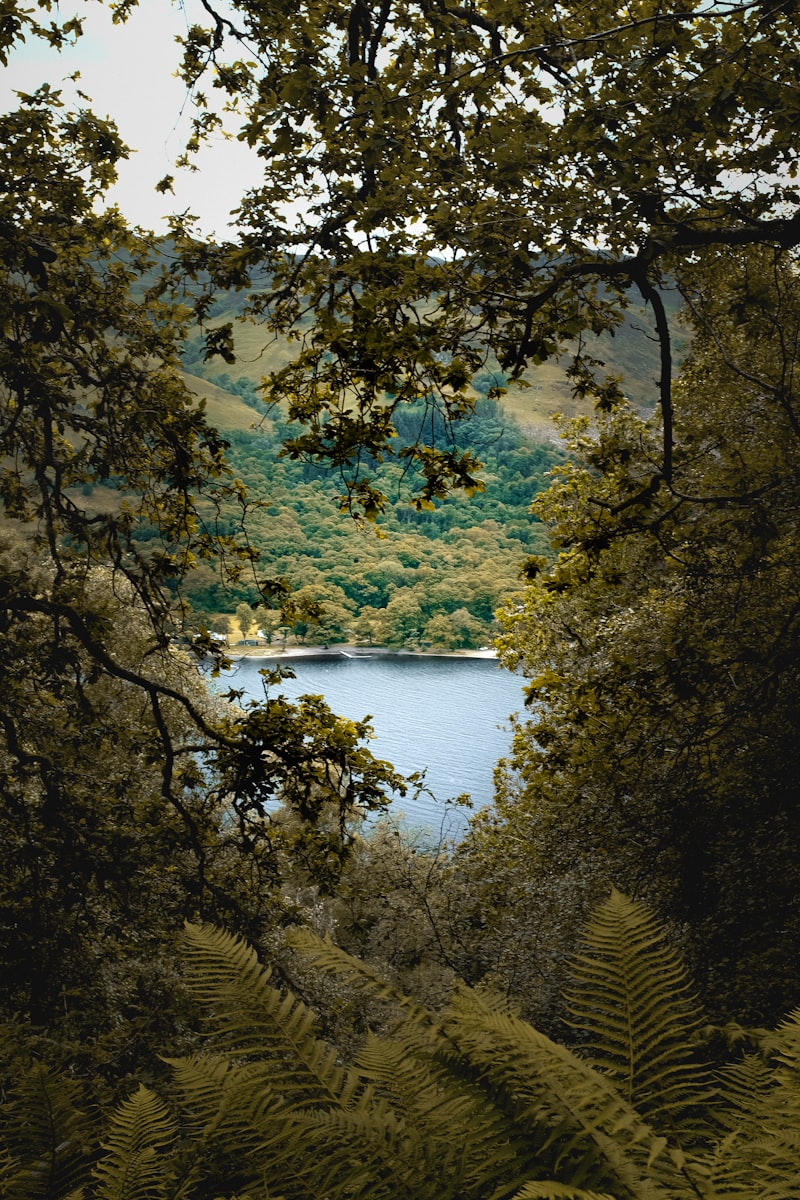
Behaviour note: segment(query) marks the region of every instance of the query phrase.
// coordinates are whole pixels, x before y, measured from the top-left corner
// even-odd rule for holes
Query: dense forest
[[[800,578],[800,336],[797,11],[789,0],[725,3],[470,3],[205,0],[188,19],[176,66],[196,115],[184,164],[226,125],[263,165],[263,180],[243,195],[230,241],[203,238],[189,213],[172,216],[170,240],[132,228],[106,195],[129,148],[84,95],[35,81],[0,118],[0,738],[0,1138],[0,1197],[16,1200],[719,1200],[800,1195]],[[529,701],[496,777],[495,804],[473,816],[461,842],[432,848],[392,823],[389,796],[418,786],[369,752],[369,724],[336,716],[318,695],[287,701],[279,668],[266,670],[261,701],[206,686],[225,664],[212,623],[233,612],[271,635],[469,647],[497,630],[500,661],[524,673]],[[0,24],[0,61],[36,40],[56,51],[82,35],[81,18],[11,0]],[[565,413],[560,444],[542,438],[541,416],[553,403]],[[628,336],[637,326],[649,348],[645,369]],[[122,39],[133,4],[113,9]]]
[[[326,466],[281,457],[280,450],[292,435],[291,425],[278,414],[269,414],[246,376],[233,381],[223,372],[213,382],[253,409],[252,429],[225,429],[224,409],[219,422],[228,443],[227,460],[248,493],[247,534],[269,569],[291,589],[292,610],[263,607],[255,585],[226,586],[211,567],[195,571],[182,585],[196,623],[224,632],[231,622],[219,619],[248,604],[255,610],[248,633],[261,629],[269,642],[289,638],[302,642],[352,642],[393,647],[459,649],[484,646],[499,632],[494,613],[516,593],[521,600],[520,568],[530,555],[549,552],[546,531],[529,513],[534,496],[547,485],[549,470],[565,456],[557,445],[531,442],[495,400],[478,395],[473,413],[452,433],[435,414],[434,438],[440,445],[450,440],[478,456],[482,464],[478,477],[481,488],[467,500],[443,499],[419,509],[407,501],[408,474],[398,464],[370,465],[383,489],[393,499],[378,526],[345,518],[339,510],[337,480]],[[412,446],[423,425],[432,423],[422,402],[397,414],[398,446]]]

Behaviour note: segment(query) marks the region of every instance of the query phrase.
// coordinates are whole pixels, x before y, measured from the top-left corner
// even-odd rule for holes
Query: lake
[[[415,802],[407,798],[397,798],[394,814],[403,816],[404,824],[438,835],[442,827],[448,836],[457,836],[466,824],[468,810],[446,806],[443,801],[469,791],[476,809],[493,801],[493,765],[510,749],[511,735],[508,717],[523,707],[522,678],[498,666],[494,659],[433,656],[379,655],[304,657],[276,660],[242,658],[225,678],[252,698],[264,697],[260,669],[279,661],[293,670],[297,678],[284,680],[279,690],[292,700],[303,694],[321,694],[334,712],[357,721],[369,716],[375,736],[368,746],[376,757],[389,760],[402,774],[425,770],[426,784],[436,799],[423,795]]]

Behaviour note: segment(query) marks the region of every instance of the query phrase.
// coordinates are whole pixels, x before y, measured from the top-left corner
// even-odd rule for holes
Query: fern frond
[[[285,1091],[280,1066],[270,1060],[232,1064],[218,1057],[195,1057],[170,1061],[180,1096],[182,1122],[192,1138],[190,1147],[183,1155],[180,1165],[181,1195],[192,1196],[198,1182],[215,1178],[242,1191],[262,1196],[265,1179],[269,1182],[271,1198],[273,1184],[289,1200],[305,1200],[317,1194],[308,1182],[318,1174],[319,1164],[312,1153],[314,1122],[292,1094]]]
[[[454,1056],[454,1049],[437,1024],[429,1019],[428,1026],[420,1030],[413,1021],[405,1024],[393,1042],[371,1036],[355,1061],[359,1072],[389,1098],[395,1112],[401,1115],[418,1157],[429,1153],[438,1173],[440,1196],[459,1195],[483,1195],[501,1180],[524,1178],[534,1152],[530,1138],[510,1128],[506,1117],[469,1071],[469,1065]],[[457,1128],[460,1137],[452,1137]]]
[[[235,1066],[223,1057],[194,1055],[186,1058],[165,1060],[172,1069],[176,1091],[175,1102],[180,1110],[181,1131],[186,1135],[185,1146],[176,1164],[176,1176],[180,1181],[178,1196],[192,1195],[194,1184],[208,1176],[234,1176],[228,1165],[232,1157],[236,1160],[236,1184],[258,1184],[259,1178],[254,1156],[261,1142],[260,1130],[253,1128],[249,1115],[255,1099],[255,1088],[248,1088],[243,1078],[248,1066]]]
[[[41,1064],[36,1064],[18,1083],[14,1100],[4,1105],[4,1136],[9,1157],[4,1167],[0,1195],[6,1195],[16,1200],[64,1200],[77,1191],[88,1174],[92,1131],[90,1119],[81,1107],[82,1093],[77,1081],[56,1076]]]
[[[112,1119],[112,1126],[107,1141],[102,1145],[107,1154],[96,1164],[93,1173],[97,1181],[96,1200],[157,1200],[166,1195],[167,1180],[165,1171],[166,1149],[172,1145],[175,1135],[174,1125],[165,1103],[141,1085],[132,1096],[118,1107]]]
[[[482,1188],[507,1196],[531,1177],[533,1164],[542,1158],[556,1164],[563,1178],[576,1184],[592,1177],[603,1191],[610,1178],[629,1196],[670,1197],[693,1194],[679,1168],[682,1158],[623,1101],[614,1085],[591,1067],[505,1012],[497,1013],[467,988],[459,992],[445,1022],[401,997],[374,972],[333,945],[303,931],[292,936],[292,945],[322,967],[361,986],[369,995],[401,1003],[404,1012],[394,1033],[397,1048],[388,1051],[385,1042],[369,1041],[356,1062],[361,1073],[392,1099],[396,1111],[419,1130],[419,1141],[440,1144],[446,1162],[453,1128],[459,1127],[463,1141],[474,1144],[476,1153],[457,1170],[463,1184],[480,1180]],[[535,1046],[535,1053],[520,1052],[528,1037]],[[535,1084],[524,1073],[532,1070]],[[446,1069],[437,1075],[436,1064]],[[465,1186],[461,1194],[473,1194]]]
[[[800,1013],[799,1009],[783,1022],[774,1033],[764,1039],[765,1058],[750,1054],[723,1072],[723,1095],[728,1105],[719,1115],[731,1132],[708,1162],[709,1179],[723,1196],[743,1197],[756,1194],[764,1200],[786,1200],[800,1195]]]
[[[780,1023],[771,1040],[774,1048],[773,1053],[780,1066],[776,1073],[777,1081],[792,1093],[796,1093],[800,1084],[800,1008],[798,1008]]]
[[[387,1099],[374,1093],[358,1110],[329,1110],[296,1114],[300,1139],[290,1155],[296,1171],[301,1163],[305,1166],[304,1184],[313,1197],[367,1197],[371,1200],[461,1200],[478,1200],[492,1192],[496,1177],[488,1164],[480,1179],[469,1169],[470,1125],[466,1123],[451,1127],[447,1143],[409,1119]],[[288,1142],[278,1148],[266,1171],[267,1180],[277,1179],[283,1187],[289,1147]]]
[[[454,1048],[438,1017],[391,985],[378,972],[340,949],[328,938],[323,939],[304,929],[291,932],[288,943],[317,967],[354,986],[372,1000],[379,1000],[396,1007],[397,1015],[391,1041],[370,1036],[356,1058],[358,1074],[389,1096],[394,1108],[417,1133],[418,1146],[432,1144],[441,1167],[439,1195],[449,1195],[449,1187],[463,1186],[465,1195],[483,1195],[500,1178],[525,1179],[535,1152],[530,1136],[508,1128],[506,1117],[477,1083],[468,1065],[453,1054]],[[458,1153],[454,1153],[453,1129],[460,1129]]]
[[[424,1168],[429,1147],[420,1145],[386,1100],[372,1094],[369,1104],[356,1111],[321,1111],[305,1114],[303,1123],[306,1164],[310,1167],[306,1181],[313,1184],[313,1195],[335,1197],[368,1196],[370,1200],[397,1200],[412,1196],[417,1200],[447,1200],[448,1192],[440,1190],[441,1178],[427,1178]]]
[[[614,1196],[670,1200],[696,1194],[684,1171],[685,1157],[641,1119],[609,1078],[520,1019],[482,1007],[479,997],[465,989],[455,995],[447,1030],[460,1053],[481,1072],[484,1082],[516,1126],[530,1131],[530,1136],[538,1141],[539,1168],[564,1183],[604,1192],[610,1190]]]
[[[242,940],[210,926],[186,925],[185,935],[189,984],[197,997],[212,1013],[215,1044],[238,1059],[271,1059],[280,1073],[284,1095],[298,1105],[348,1105],[358,1084],[357,1078],[337,1064],[335,1050],[316,1036],[316,1017],[302,1002],[290,993],[282,993],[269,984],[270,972],[261,966],[254,951]]]
[[[687,974],[678,956],[667,943],[664,930],[649,909],[613,890],[608,900],[596,909],[584,935],[586,951],[576,959],[572,971],[574,986],[566,997],[574,1027],[582,1036],[580,1052],[615,1080],[623,1096],[641,1115],[663,1133],[670,1133],[689,1143],[698,1143],[708,1132],[706,1127],[695,1128],[695,1115],[714,1095],[709,1071],[697,1062],[695,1038],[703,1020],[691,994]]]
[[[287,945],[322,970],[335,975],[342,982],[357,987],[371,999],[396,1006],[403,1019],[411,1019],[421,1026],[431,1021],[431,1014],[424,1006],[418,1003],[391,984],[375,969],[336,946],[328,934],[323,938],[306,929],[297,927],[286,934]]]
[[[615,1198],[607,1193],[601,1193],[552,1182],[527,1182],[510,1200],[615,1200]]]
[[[164,1062],[171,1068],[174,1080],[182,1100],[182,1127],[192,1133],[207,1129],[210,1122],[217,1118],[220,1108],[220,1099],[225,1094],[233,1067],[226,1057],[210,1055],[196,1055],[180,1058],[163,1058]]]

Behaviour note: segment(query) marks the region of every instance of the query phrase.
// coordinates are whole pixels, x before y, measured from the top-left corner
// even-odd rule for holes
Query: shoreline
[[[398,649],[337,643],[332,645],[312,646],[291,646],[275,648],[269,645],[249,646],[231,646],[225,650],[225,657],[235,660],[248,658],[280,661],[299,658],[342,658],[437,657],[497,660],[497,654],[493,647],[470,650],[459,650],[451,651]]]

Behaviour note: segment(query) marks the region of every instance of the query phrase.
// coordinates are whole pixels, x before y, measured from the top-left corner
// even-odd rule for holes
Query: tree
[[[243,199],[239,243],[204,246],[176,221],[177,248],[210,356],[233,357],[232,329],[211,315],[215,287],[250,288],[249,314],[297,340],[300,353],[265,388],[299,426],[286,447],[289,457],[327,460],[340,474],[344,504],[375,518],[387,499],[370,474],[399,447],[391,482],[406,478],[423,517],[452,486],[478,492],[475,455],[459,450],[451,425],[474,406],[473,376],[515,379],[528,366],[567,352],[574,389],[611,415],[582,440],[588,469],[575,468],[541,508],[571,552],[534,586],[530,610],[543,618],[539,632],[519,621],[509,653],[535,669],[534,690],[553,707],[518,756],[523,786],[546,779],[533,831],[563,829],[552,860],[586,834],[586,878],[598,886],[598,814],[608,815],[607,843],[627,875],[653,863],[672,916],[692,910],[687,870],[698,833],[705,837],[701,934],[712,948],[715,916],[734,911],[751,848],[771,919],[791,909],[794,874],[777,870],[797,836],[782,751],[791,748],[794,640],[791,494],[796,417],[792,389],[792,264],[800,233],[795,167],[797,14],[785,0],[668,7],[648,1],[627,15],[608,3],[534,10],[521,0],[486,8],[398,0],[373,12],[361,3],[240,3],[187,33],[182,72],[193,86],[207,73],[243,116],[242,135],[270,165],[264,185]],[[60,114],[58,95],[45,86],[2,121],[0,163],[8,184],[0,203],[4,510],[53,566],[41,593],[13,574],[5,611],[14,638],[32,620],[44,637],[48,667],[58,679],[65,648],[83,704],[86,671],[138,687],[159,738],[162,799],[175,808],[181,799],[169,710],[174,703],[196,727],[203,752],[216,747],[241,800],[241,827],[270,860],[263,804],[286,788],[312,817],[341,798],[342,760],[358,742],[317,710],[268,709],[222,725],[210,724],[190,695],[122,662],[110,621],[84,607],[83,580],[96,564],[111,570],[112,586],[146,616],[155,653],[166,650],[176,597],[193,562],[220,554],[234,583],[255,559],[246,539],[218,536],[247,498],[225,469],[223,445],[179,380],[179,345],[189,314],[167,300],[171,278],[100,202],[123,148],[113,127],[85,112]],[[613,333],[635,301],[647,309],[659,350],[658,424],[646,428],[621,408],[625,382],[604,376],[600,338]],[[3,732],[12,767],[47,792],[49,761],[24,741],[24,704],[3,708]],[[666,284],[695,309],[700,349],[673,395],[673,327]],[[26,32],[60,43],[66,32],[12,5],[0,31],[2,56]],[[384,609],[398,638],[419,637],[430,614],[416,591]],[[748,957],[742,976],[774,978],[754,953],[766,925],[735,923],[731,925]],[[365,805],[377,804],[382,768],[355,756]],[[716,839],[741,796],[737,870],[721,866],[734,838]],[[418,438],[398,438],[399,413],[422,409]],[[754,738],[764,772],[743,761],[733,733]],[[219,119],[200,103],[196,138],[213,131]],[[773,418],[787,462],[766,452]],[[735,705],[724,707],[723,681],[733,678]],[[759,435],[743,452],[738,435],[752,426]],[[72,721],[70,737],[91,737],[91,726]],[[501,793],[500,824],[518,792]],[[712,422],[691,406],[701,395]],[[329,751],[338,770],[317,769]]]
[[[419,644],[425,622],[424,604],[425,595],[419,586],[412,588],[404,588],[395,592],[386,606],[377,613],[377,643],[385,646],[396,647]]]
[[[427,622],[424,629],[425,639],[434,645],[452,650],[476,647],[487,641],[491,635],[485,625],[477,619],[463,606],[448,614],[439,613]]]
[[[293,891],[333,888],[362,813],[385,805],[385,794],[403,783],[364,748],[369,732],[365,724],[337,718],[318,696],[293,705],[274,691],[244,711],[210,694],[190,655],[172,645],[155,649],[148,615],[114,582],[112,569],[96,567],[68,597],[119,669],[113,675],[98,669],[91,648],[63,633],[57,648],[49,641],[47,612],[8,622],[2,633],[4,705],[19,713],[18,730],[5,721],[5,752],[0,773],[0,837],[4,851],[0,887],[0,1023],[13,1023],[16,1035],[4,1046],[0,1074],[12,1078],[30,1055],[90,1078],[101,1093],[135,1070],[159,1074],[157,1047],[181,1035],[186,1019],[184,993],[175,962],[175,937],[183,922],[203,913],[263,943],[296,908]],[[18,596],[50,602],[57,580],[57,569],[23,541],[2,534],[0,560],[8,604]],[[152,680],[164,697],[156,720],[141,681]],[[164,737],[171,749],[168,795],[164,795]],[[203,742],[196,722],[201,719],[212,733]]]
[[[218,634],[226,639],[230,635],[232,628],[232,622],[230,616],[223,614],[214,614],[209,621],[209,629],[214,633]]]
[[[559,556],[553,565],[533,561],[526,602],[506,614],[505,661],[529,675],[530,717],[519,725],[496,811],[473,836],[487,879],[498,869],[516,876],[521,903],[526,881],[537,880],[544,896],[562,877],[564,890],[580,884],[589,900],[613,875],[638,894],[655,897],[685,936],[708,1001],[718,1011],[769,1020],[797,995],[797,848],[800,832],[796,800],[798,652],[796,537],[800,431],[794,385],[800,294],[796,271],[769,252],[727,250],[691,276],[695,344],[678,380],[672,487],[647,489],[659,451],[659,430],[623,408],[602,421],[596,436],[583,426],[573,433],[574,459],[536,506],[551,523]]]
[[[243,198],[240,242],[225,249],[187,248],[186,267],[230,284],[248,286],[248,268],[269,266],[269,286],[253,291],[250,309],[271,330],[291,331],[301,339],[299,357],[274,377],[268,390],[304,428],[289,444],[290,455],[323,457],[341,472],[345,500],[373,517],[386,499],[370,481],[371,464],[391,457],[399,413],[422,398],[442,419],[421,422],[418,438],[400,448],[423,508],[451,487],[477,488],[474,456],[459,454],[446,431],[471,406],[470,379],[519,374],[527,366],[569,351],[574,388],[608,406],[620,396],[620,382],[604,377],[596,336],[614,333],[632,302],[646,306],[661,360],[660,380],[651,394],[663,416],[661,452],[652,469],[671,484],[673,450],[671,307],[661,288],[681,265],[716,248],[766,244],[786,253],[800,242],[795,146],[797,14],[785,1],[674,5],[646,2],[625,15],[611,3],[534,8],[524,0],[503,5],[429,5],[418,0],[396,0],[377,9],[349,0],[328,6],[275,4],[269,14],[243,0],[234,9],[190,30],[185,43],[183,78],[195,86],[214,68],[213,84],[242,114],[241,136],[270,164],[263,184]],[[219,121],[204,109],[196,122],[198,138]]]
[[[283,615],[280,610],[263,606],[258,606],[255,611],[255,618],[259,635],[264,637],[268,644],[271,645],[275,634],[281,627],[283,620]]]
[[[331,583],[320,586],[308,585],[296,589],[292,594],[287,612],[291,617],[292,628],[300,641],[304,643],[309,635],[326,642],[345,641],[353,615],[353,607],[340,587]]]
[[[78,1044],[93,1042],[81,1069],[119,1078],[132,1069],[152,1069],[155,1044],[172,1036],[180,1019],[173,939],[180,922],[205,906],[203,895],[225,853],[218,832],[222,809],[189,751],[198,731],[178,698],[184,696],[209,723],[216,719],[214,707],[190,657],[172,647],[154,649],[147,615],[111,579],[111,568],[97,568],[69,591],[55,570],[27,542],[0,535],[0,553],[9,609],[19,597],[38,598],[40,610],[4,623],[2,638],[4,670],[3,704],[20,715],[17,728],[5,717],[3,766],[0,772],[0,836],[3,846],[0,945],[4,969],[0,989],[0,1019],[17,1022],[17,1046],[4,1048],[23,1059],[31,1034],[43,1040],[34,1052],[49,1062],[67,1062]],[[50,640],[47,606],[57,586],[61,604],[69,601],[128,678],[98,670],[89,650],[64,630],[57,646]],[[173,747],[188,746],[172,760],[169,805],[163,794],[163,737],[137,679],[152,679],[175,696],[159,709]]]
[[[256,616],[252,607],[244,601],[236,606],[236,618],[243,638],[247,638],[256,623]]]
[[[169,940],[184,917],[211,917],[258,939],[280,919],[283,869],[319,871],[318,886],[331,885],[352,837],[351,819],[384,805],[398,778],[364,749],[365,725],[339,721],[322,702],[295,706],[272,696],[248,711],[211,700],[197,658],[213,673],[219,662],[212,639],[184,635],[182,588],[197,564],[215,563],[226,585],[246,581],[264,599],[280,595],[281,587],[259,576],[244,530],[246,493],[225,462],[226,445],[181,377],[179,354],[191,313],[175,294],[163,245],[127,229],[119,211],[103,204],[118,161],[128,153],[112,124],[84,111],[64,112],[60,95],[45,84],[0,119],[0,498],[2,504],[0,622],[3,685],[0,701],[0,817],[4,854],[0,934],[6,966],[0,1005],[3,1020],[19,1022],[19,1044],[40,1036],[36,1054],[68,1057],[82,1029],[94,1028],[103,1071],[118,1078],[153,1047],[141,1013],[148,1001],[157,1019],[175,975]],[[0,58],[26,32],[59,44],[79,23],[38,25],[34,13],[11,6],[0,27]],[[193,656],[178,654],[179,640]]]

